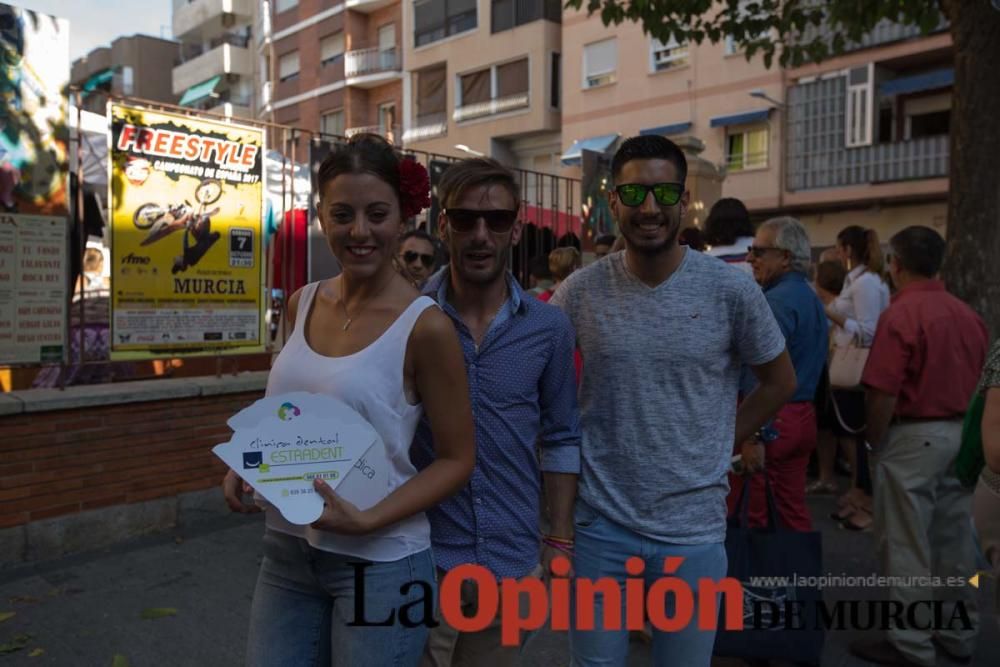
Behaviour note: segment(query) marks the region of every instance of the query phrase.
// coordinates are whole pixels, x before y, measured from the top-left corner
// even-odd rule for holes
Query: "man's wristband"
[[[573,555],[573,548],[574,544],[572,540],[568,540],[546,536],[542,536],[542,543],[550,547],[569,555]]]

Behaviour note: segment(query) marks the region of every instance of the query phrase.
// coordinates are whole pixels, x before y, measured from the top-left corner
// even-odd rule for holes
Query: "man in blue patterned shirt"
[[[459,162],[447,169],[437,190],[443,209],[439,218],[440,235],[450,251],[451,263],[429,279],[423,292],[435,299],[456,324],[465,357],[476,430],[477,463],[468,486],[429,513],[434,555],[441,574],[467,562],[489,569],[497,579],[539,576],[558,552],[543,544],[539,528],[542,477],[548,506],[550,543],[571,546],[573,508],[580,463],[580,437],[573,358],[575,334],[565,313],[526,294],[505,267],[521,233],[519,190],[512,174],[494,160],[477,158]],[[461,633],[443,622],[431,632],[423,664],[427,666],[459,665],[512,665],[517,663],[520,647],[502,647],[498,620],[481,632]],[[430,430],[426,421],[418,429],[411,453],[414,464],[422,469],[434,458]],[[477,609],[477,590],[471,581],[463,583],[461,601],[467,617]]]

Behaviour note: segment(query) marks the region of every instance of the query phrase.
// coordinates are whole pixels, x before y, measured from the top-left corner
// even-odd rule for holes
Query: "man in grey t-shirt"
[[[616,577],[624,587],[626,559],[637,555],[645,561],[646,588],[663,575],[666,557],[681,557],[684,562],[673,574],[690,584],[697,603],[699,578],[721,579],[726,576],[725,534],[727,474],[734,445],[746,441],[791,397],[797,384],[784,339],[761,290],[748,275],[715,258],[688,250],[676,242],[687,203],[685,156],[675,144],[660,136],[641,136],[626,140],[613,159],[611,205],[627,247],[573,274],[557,290],[550,302],[565,309],[576,330],[584,361],[579,400],[582,430],[582,469],[576,510],[574,568],[578,578]],[[657,617],[675,618],[674,610],[652,610],[654,663],[693,666],[709,665],[715,632],[697,629],[697,604],[687,629],[668,633],[655,630]],[[604,599],[597,598],[596,631],[570,630],[574,665],[624,664],[628,651],[628,630],[602,629]],[[736,408],[741,363],[749,365],[761,384]]]

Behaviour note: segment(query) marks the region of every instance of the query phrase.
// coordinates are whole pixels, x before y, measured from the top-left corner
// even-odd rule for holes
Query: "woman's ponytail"
[[[864,261],[869,271],[870,271],[881,277],[884,273],[885,269],[885,262],[877,232],[873,228],[865,229],[865,253]]]

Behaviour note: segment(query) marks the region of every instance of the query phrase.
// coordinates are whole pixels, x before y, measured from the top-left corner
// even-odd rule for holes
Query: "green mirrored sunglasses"
[[[645,200],[650,190],[653,192],[655,200],[662,206],[672,206],[678,203],[684,191],[684,186],[680,183],[661,183],[650,185],[633,183],[618,185],[615,189],[621,202],[625,205],[631,207],[640,206]]]

